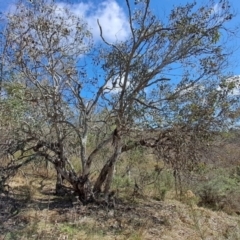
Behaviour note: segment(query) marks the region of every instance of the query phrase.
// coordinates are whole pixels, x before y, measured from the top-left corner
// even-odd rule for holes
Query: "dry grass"
[[[60,239],[84,239],[88,240],[95,239],[130,239],[134,240],[149,239],[177,239],[181,240],[216,239],[232,239],[236,240],[240,238],[240,218],[237,216],[230,216],[223,212],[215,212],[196,206],[196,197],[190,190],[186,192],[185,199],[181,202],[167,198],[163,201],[155,201],[150,198],[138,199],[135,201],[127,202],[119,201],[115,209],[108,209],[103,206],[83,206],[79,204],[73,204],[71,199],[66,197],[58,198],[53,195],[46,194],[47,190],[51,190],[55,183],[50,179],[43,179],[40,177],[23,177],[19,174],[11,183],[14,192],[22,193],[23,198],[18,197],[17,213],[14,214],[1,223],[0,234],[0,239]],[[2,196],[2,204],[8,204],[7,199]]]
[[[213,211],[197,206],[199,199],[190,189],[186,191],[181,202],[174,199],[174,192],[170,185],[165,184],[169,181],[169,173],[164,173],[161,180],[158,185],[152,185],[144,189],[140,195],[133,196],[133,186],[131,182],[117,180],[119,181],[114,183],[121,187],[117,195],[118,199],[115,209],[109,209],[104,206],[97,206],[93,205],[83,206],[77,203],[71,196],[57,197],[53,195],[55,182],[54,181],[54,173],[50,171],[46,174],[43,170],[33,175],[31,169],[25,169],[24,172],[20,173],[12,180],[10,184],[12,191],[11,196],[0,195],[0,209],[7,210],[0,213],[0,239],[60,239],[84,239],[96,239],[143,240],[152,239],[156,240],[160,239],[197,240],[215,240],[224,239],[235,240],[240,239],[240,216],[231,216],[226,213],[219,211]],[[162,189],[166,189],[167,191],[162,200],[160,198]]]

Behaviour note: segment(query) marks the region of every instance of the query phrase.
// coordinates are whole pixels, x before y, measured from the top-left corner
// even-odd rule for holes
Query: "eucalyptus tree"
[[[199,6],[195,3],[175,7],[166,20],[162,20],[150,10],[150,0],[135,1],[136,6],[133,10],[128,0],[126,2],[129,35],[127,40],[108,42],[101,22],[97,21],[102,42],[99,46],[92,46],[91,34],[84,20],[75,15],[68,6],[42,0],[29,5],[21,3],[16,6],[15,14],[8,14],[5,34],[8,51],[6,55],[10,67],[14,73],[22,76],[25,92],[25,101],[31,103],[36,111],[32,111],[29,117],[34,121],[22,121],[21,130],[29,149],[53,163],[58,173],[59,180],[57,184],[61,184],[61,176],[70,182],[83,204],[95,199],[103,191],[108,198],[115,165],[122,153],[139,146],[159,150],[164,144],[171,145],[168,136],[183,123],[190,129],[196,125],[204,122],[206,131],[211,128],[206,119],[202,121],[202,114],[213,117],[220,108],[226,112],[227,106],[219,104],[227,99],[226,95],[215,91],[218,104],[212,104],[213,110],[206,112],[208,104],[198,111],[193,111],[195,98],[198,110],[199,101],[204,91],[198,93],[200,97],[184,97],[189,89],[196,95],[195,85],[207,87],[206,82],[220,82],[228,55],[221,40],[221,36],[228,31],[224,26],[233,16],[230,11],[229,3],[225,0],[218,4],[219,11],[215,10],[213,0],[204,6]],[[93,163],[98,160],[101,151],[108,149],[108,153],[97,177],[90,179]],[[78,174],[71,161],[72,152],[78,155],[81,170]],[[95,136],[94,144],[89,150],[88,135]],[[189,111],[194,118],[187,122]],[[94,71],[90,72],[89,62]],[[166,148],[162,156],[166,157]]]

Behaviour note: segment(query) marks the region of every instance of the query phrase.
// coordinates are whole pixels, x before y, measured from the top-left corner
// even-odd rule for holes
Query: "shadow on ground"
[[[73,200],[71,192],[67,189],[65,189],[65,194],[62,196],[58,196],[54,195],[54,191],[52,190],[41,191],[41,197],[32,199],[29,199],[29,197],[26,193],[24,186],[22,187],[18,187],[17,191],[7,192],[8,191],[0,192],[0,235],[6,233],[10,231],[20,230],[20,229],[25,227],[29,222],[25,222],[18,218],[19,213],[25,211],[29,209],[42,210],[46,209],[51,210],[61,210],[65,209],[65,210],[69,209],[73,207]]]

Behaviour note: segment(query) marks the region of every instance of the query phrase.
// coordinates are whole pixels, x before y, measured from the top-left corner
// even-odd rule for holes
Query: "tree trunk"
[[[63,193],[63,182],[64,178],[58,170],[57,171],[57,178],[55,190],[56,195],[62,195]]]
[[[114,166],[121,153],[121,148],[119,143],[118,142],[115,146],[115,150],[113,154],[104,166],[101,171],[98,178],[95,183],[93,190],[94,194],[99,194],[102,190],[101,191],[102,186],[106,179],[105,191],[104,189],[104,191],[105,195],[107,195],[110,189],[111,184],[113,175]]]
[[[108,197],[108,194],[111,187],[112,179],[113,181],[114,172],[114,168],[115,164],[113,163],[111,167],[109,169],[105,184],[104,192],[105,198]]]
[[[78,177],[76,173],[72,171],[68,171],[65,169],[58,166],[57,168],[57,172],[60,173],[56,176],[58,177],[57,180],[56,188],[60,189],[60,195],[62,192],[62,180],[65,179],[71,184],[75,192],[79,198],[79,199],[84,205],[91,201],[92,201],[91,194],[91,187],[88,179],[88,175]]]
[[[121,153],[121,148],[119,143],[120,141],[115,144],[115,149],[113,154],[104,166],[101,171],[96,181],[93,190],[93,192],[88,178],[89,175],[83,175],[79,177],[77,177],[77,175],[72,172],[65,169],[65,162],[63,161],[57,162],[55,166],[57,173],[56,194],[62,194],[62,183],[63,179],[66,179],[73,187],[76,194],[78,195],[79,199],[84,205],[95,200],[98,194],[101,193],[104,182],[106,183],[104,191],[106,197],[107,196],[108,197],[109,192],[111,185],[113,177],[114,166]]]
[[[65,162],[63,161],[59,161],[61,162],[56,163],[55,168],[57,173],[57,177],[55,191],[56,195],[60,195],[59,196],[64,194],[63,187],[63,181],[65,178],[61,172],[60,169],[64,170],[65,168]]]
[[[92,201],[91,191],[91,187],[89,183],[88,176],[80,176],[73,184],[75,191],[76,194],[78,195],[79,199],[83,204],[84,205]]]

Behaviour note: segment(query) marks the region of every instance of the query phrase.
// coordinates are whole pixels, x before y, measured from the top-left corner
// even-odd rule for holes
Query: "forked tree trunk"
[[[89,182],[87,174],[86,176],[81,176],[76,179],[73,180],[72,184],[74,188],[75,192],[78,196],[79,199],[83,204],[84,205],[89,203],[92,202],[91,189]]]
[[[72,185],[75,192],[78,196],[80,201],[84,204],[87,204],[95,200],[99,193],[101,193],[103,184],[105,183],[104,194],[108,197],[109,192],[113,178],[114,166],[119,157],[121,153],[121,148],[119,143],[115,144],[115,149],[113,154],[107,162],[103,167],[97,179],[93,188],[93,192],[88,178],[89,174],[78,177],[75,173],[66,170],[62,163],[58,163],[58,165],[55,165],[58,175],[57,173],[57,178],[56,191],[57,193],[57,190],[61,193],[63,179],[65,179]]]
[[[77,174],[73,171],[62,168],[58,165],[59,166],[56,166],[57,171],[59,174],[59,179],[58,177],[59,182],[60,190],[62,185],[60,187],[60,184],[62,184],[61,180],[66,179],[72,186],[75,192],[75,193],[79,198],[79,199],[84,205],[92,201],[91,192],[92,194],[91,188],[90,181],[89,183],[88,175],[82,176],[77,176]]]

